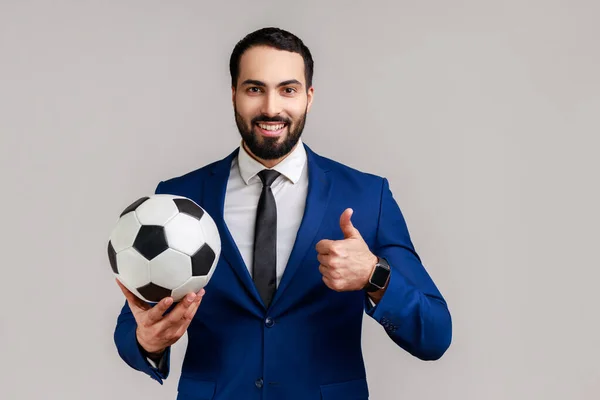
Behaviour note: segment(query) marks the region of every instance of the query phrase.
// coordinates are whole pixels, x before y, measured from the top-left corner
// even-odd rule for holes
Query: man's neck
[[[290,155],[296,148],[300,142],[299,140],[294,146],[287,154],[280,158],[276,159],[272,159],[268,160],[260,158],[253,154],[248,147],[247,147],[245,142],[242,142],[242,144],[247,153],[254,159],[263,165],[267,168],[271,169],[277,165]]]

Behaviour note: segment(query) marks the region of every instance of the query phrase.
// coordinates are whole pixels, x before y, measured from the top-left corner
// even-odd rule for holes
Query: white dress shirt
[[[306,151],[300,139],[295,149],[283,160],[272,169],[278,171],[281,175],[277,177],[271,186],[277,209],[277,256],[276,267],[277,287],[280,282],[294,244],[296,237],[304,212],[308,188],[307,158]],[[262,182],[257,174],[266,167],[249,155],[242,144],[237,157],[232,162],[229,179],[227,185],[224,207],[224,219],[238,248],[251,276],[252,276],[254,233],[256,216],[258,203],[262,189]]]

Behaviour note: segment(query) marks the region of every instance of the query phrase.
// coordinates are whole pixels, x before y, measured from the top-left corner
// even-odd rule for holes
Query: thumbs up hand
[[[340,227],[344,236],[344,240],[331,240],[325,239],[318,242],[316,248],[318,254],[317,258],[320,263],[319,270],[323,276],[324,283],[330,288],[339,292],[360,290],[366,285],[377,262],[378,258],[372,253],[359,232],[353,225],[351,221],[353,210],[349,208],[342,213],[340,220]]]

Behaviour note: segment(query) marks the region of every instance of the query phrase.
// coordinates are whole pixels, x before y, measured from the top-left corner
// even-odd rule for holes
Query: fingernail
[[[188,296],[187,300],[189,303],[193,302],[194,298],[195,298],[195,294],[194,293],[190,293]]]
[[[173,298],[169,297],[165,299],[164,302],[164,303],[166,306],[170,306],[172,303],[172,299]]]

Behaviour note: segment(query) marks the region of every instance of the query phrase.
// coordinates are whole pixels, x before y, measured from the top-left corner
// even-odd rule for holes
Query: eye
[[[255,86],[256,87],[250,87],[246,90],[250,93],[258,93],[262,90],[260,88]]]
[[[294,88],[292,87],[288,87],[284,89],[284,92],[287,94],[292,94],[298,91]]]

